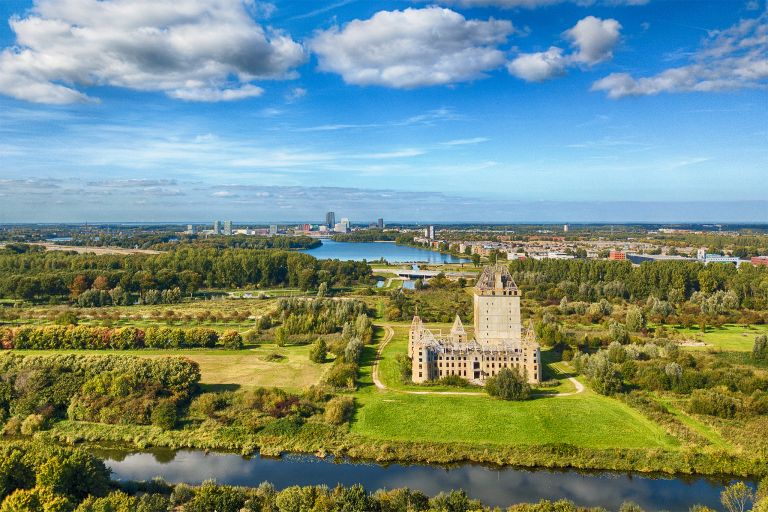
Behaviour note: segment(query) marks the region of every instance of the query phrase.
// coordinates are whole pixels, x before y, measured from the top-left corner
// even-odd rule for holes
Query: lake
[[[421,262],[432,264],[469,262],[469,259],[456,257],[452,255],[408,246],[397,245],[393,242],[363,242],[359,243],[347,242],[336,242],[332,240],[323,240],[320,247],[301,251],[320,259],[332,259],[362,261],[376,261],[382,258],[391,263]]]
[[[211,478],[222,484],[253,486],[268,480],[279,490],[292,485],[313,485],[324,484],[328,486],[362,484],[370,491],[406,487],[419,490],[430,496],[453,489],[464,489],[472,498],[481,499],[486,505],[503,507],[518,502],[533,502],[543,499],[569,499],[582,506],[602,506],[615,511],[623,501],[633,501],[648,510],[688,511],[692,504],[702,504],[720,509],[719,496],[726,482],[707,478],[677,477],[654,478],[646,475],[606,472],[589,472],[516,469],[510,467],[498,468],[469,464],[446,467],[430,465],[380,465],[372,463],[336,462],[311,456],[287,455],[280,459],[255,457],[246,458],[235,454],[213,453],[191,450],[163,451],[128,454],[108,451],[99,452],[117,480],[147,480],[159,476],[172,483],[181,482],[197,484]]]

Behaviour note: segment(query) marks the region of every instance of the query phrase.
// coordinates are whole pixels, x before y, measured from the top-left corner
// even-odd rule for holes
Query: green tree
[[[627,329],[630,331],[635,332],[641,331],[645,326],[645,319],[642,310],[636,306],[631,306],[627,311],[625,320]]]
[[[200,487],[195,490],[193,499],[184,506],[185,512],[239,512],[245,503],[245,495],[241,490],[231,486],[220,486],[211,481],[206,481]]]
[[[152,424],[164,430],[171,430],[175,427],[177,419],[177,408],[175,403],[170,400],[163,400],[157,404],[152,412],[151,417]]]
[[[326,342],[321,338],[315,342],[311,345],[309,353],[309,359],[316,363],[321,363],[325,362],[327,356],[328,350]]]
[[[752,352],[752,358],[758,361],[763,361],[768,360],[768,336],[764,334],[756,336]]]
[[[737,483],[730,485],[723,490],[720,497],[722,505],[730,512],[745,512],[750,509],[747,507],[752,503],[755,497],[752,489],[742,482],[737,482]]]
[[[521,371],[516,368],[504,368],[499,371],[497,375],[489,378],[486,382],[486,390],[489,395],[506,400],[525,400],[529,398],[531,390],[526,378]]]

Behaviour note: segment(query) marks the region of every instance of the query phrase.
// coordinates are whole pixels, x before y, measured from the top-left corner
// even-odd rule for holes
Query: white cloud
[[[578,21],[574,27],[567,31],[565,35],[571,40],[573,45],[579,50],[571,56],[574,61],[591,66],[613,58],[613,49],[619,41],[621,26],[615,19],[600,19],[593,16],[588,16]]]
[[[532,82],[538,82],[554,78],[563,75],[565,72],[567,61],[563,56],[563,49],[552,46],[546,52],[527,53],[521,54],[508,64],[508,69],[510,73],[524,80]]]
[[[565,74],[568,67],[576,65],[592,66],[613,58],[613,50],[620,39],[621,24],[614,19],[601,19],[590,15],[577,22],[575,26],[562,34],[572,43],[573,51],[567,55],[564,50],[556,46],[551,46],[547,51],[531,53],[521,53],[507,65],[508,71],[513,75],[530,82],[538,82],[548,80]]]
[[[292,102],[305,97],[307,93],[307,89],[299,87],[295,87],[289,91],[286,95],[286,101]]]
[[[446,146],[452,146],[473,145],[489,141],[491,139],[484,137],[476,137],[474,138],[462,139],[458,139],[442,142],[441,145]]]
[[[233,100],[260,95],[261,89],[251,84],[252,80],[289,78],[294,68],[305,60],[304,48],[287,34],[260,26],[249,13],[256,4],[251,0],[36,0],[26,17],[14,17],[9,22],[16,37],[16,44],[0,52],[0,93],[31,102],[62,104],[90,100],[82,88],[97,85],[109,85],[147,91],[162,91],[173,97],[199,101]]]
[[[453,10],[435,7],[421,9],[408,8],[402,11],[380,11],[368,20],[354,20],[341,27],[317,32],[309,46],[319,57],[319,69],[340,74],[346,83],[360,85],[378,85],[397,88],[410,88],[449,84],[477,79],[485,76],[485,72],[500,67],[505,61],[504,53],[498,48],[513,30],[512,24],[505,20],[468,20]]]
[[[166,92],[168,95],[174,98],[190,101],[215,102],[222,101],[231,101],[243,99],[251,97],[257,97],[262,95],[264,91],[261,87],[255,86],[251,84],[246,84],[238,88],[226,88],[222,89],[214,88],[186,89],[178,89]]]
[[[610,98],[620,98],[628,96],[653,95],[666,92],[707,92],[733,90],[744,88],[768,88],[768,14],[763,14],[757,18],[743,20],[728,29],[710,32],[699,50],[690,57],[691,62],[687,65],[667,69],[653,76],[635,78],[630,73],[613,73],[594,83],[592,87],[593,91],[605,91]]]
[[[612,6],[619,6],[623,5],[632,6],[647,4],[650,0],[605,0],[601,1],[595,0],[442,0],[440,3],[451,5],[459,5],[465,7],[497,7],[505,9],[520,8],[534,8],[553,5],[563,3],[575,3],[581,6],[591,6],[596,4],[600,4]]]

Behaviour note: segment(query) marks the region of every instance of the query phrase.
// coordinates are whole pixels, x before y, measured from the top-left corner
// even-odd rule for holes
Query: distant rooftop
[[[505,265],[493,265],[491,266],[486,266],[476,283],[476,288],[482,290],[519,290],[508,269]]]

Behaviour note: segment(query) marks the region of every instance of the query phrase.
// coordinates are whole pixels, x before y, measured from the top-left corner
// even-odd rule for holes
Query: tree
[[[96,290],[104,291],[109,289],[109,281],[107,277],[103,275],[100,275],[93,281],[92,288]]]
[[[73,280],[70,286],[71,297],[76,298],[82,293],[86,291],[89,287],[86,277],[82,275],[77,275]]]
[[[629,331],[636,332],[641,331],[645,326],[645,319],[641,310],[641,309],[635,306],[631,306],[627,311],[626,316],[626,326]]]
[[[475,267],[479,267],[480,265],[480,261],[481,259],[479,254],[476,253],[471,255],[472,262]]]
[[[754,496],[752,489],[742,482],[737,482],[737,483],[730,485],[723,490],[721,494],[721,502],[728,512],[745,512],[748,510],[747,506],[753,502]]]
[[[759,361],[763,361],[768,360],[768,336],[764,334],[756,336],[755,340],[752,353],[753,359]]]
[[[326,282],[321,282],[318,288],[317,295],[318,299],[326,296],[328,292],[328,286]]]
[[[310,360],[316,363],[321,363],[325,362],[327,355],[328,350],[326,342],[321,338],[310,346],[309,357]]]
[[[500,398],[504,400],[527,400],[530,396],[530,386],[522,372],[516,368],[504,368],[499,371],[497,375],[486,380],[486,390],[489,395]]]

